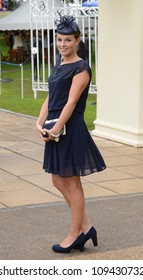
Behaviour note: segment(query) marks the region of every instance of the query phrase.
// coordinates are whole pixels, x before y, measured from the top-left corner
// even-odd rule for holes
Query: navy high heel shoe
[[[79,251],[82,251],[80,252],[84,251],[85,236],[83,232],[82,234],[80,234],[77,238],[69,247],[65,247],[65,248],[61,246],[59,245],[61,244],[56,244],[52,246],[52,250],[58,253],[71,253],[69,252],[77,246],[78,246]]]
[[[85,240],[84,245],[89,239],[93,239],[92,240],[94,246],[98,246],[97,236],[97,232],[95,228],[92,226],[89,231],[85,234]],[[75,249],[79,249],[79,244],[78,244],[73,248]]]
[[[97,236],[97,232],[96,229],[92,226],[89,231],[85,234],[85,244],[89,239],[93,239],[92,240],[94,246],[98,246]]]

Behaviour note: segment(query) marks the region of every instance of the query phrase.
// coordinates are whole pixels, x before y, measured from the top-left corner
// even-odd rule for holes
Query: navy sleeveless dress
[[[62,177],[79,176],[83,176],[88,175],[94,172],[98,172],[104,170],[106,166],[102,156],[92,138],[88,130],[84,121],[84,113],[86,105],[86,101],[88,94],[89,87],[90,81],[88,85],[79,98],[74,111],[72,115],[66,124],[66,135],[61,135],[59,142],[50,141],[45,144],[44,160],[43,167],[45,171],[49,173],[56,174]],[[48,112],[49,110],[48,120],[58,118],[68,99],[69,92],[73,77],[84,70],[88,70],[91,80],[91,70],[87,62],[83,60],[79,60],[79,61],[62,65],[58,64],[55,66],[51,75],[49,78],[49,97]]]

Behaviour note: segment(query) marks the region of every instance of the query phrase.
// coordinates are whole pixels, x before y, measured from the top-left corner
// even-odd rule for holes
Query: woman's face
[[[70,35],[66,35],[58,34],[57,32],[57,47],[61,55],[64,56],[68,57],[77,52],[77,46],[79,41],[80,40],[75,38],[74,34]]]

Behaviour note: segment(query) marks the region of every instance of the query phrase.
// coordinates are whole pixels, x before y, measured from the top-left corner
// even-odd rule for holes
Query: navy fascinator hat
[[[77,32],[79,32],[79,28],[77,23],[75,22],[75,18],[72,16],[62,16],[59,14],[60,15],[60,19],[59,20],[55,20],[55,24],[57,27],[57,33],[65,35],[69,35],[73,34]]]

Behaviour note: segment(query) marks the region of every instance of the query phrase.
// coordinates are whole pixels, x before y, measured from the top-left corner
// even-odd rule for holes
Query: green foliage
[[[9,0],[8,1],[8,6],[9,10],[13,10],[16,4],[15,1]]]

